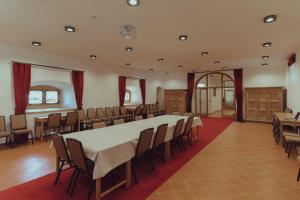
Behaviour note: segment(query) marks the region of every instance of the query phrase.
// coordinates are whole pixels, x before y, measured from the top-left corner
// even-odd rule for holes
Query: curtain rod
[[[141,78],[132,77],[124,76],[127,78],[131,79],[135,79],[140,80]]]
[[[223,71],[232,71],[235,69],[223,69],[225,70],[221,70],[207,71],[203,71],[191,72],[194,73],[205,73],[216,72],[220,71],[218,72]],[[243,69],[241,68],[236,68],[239,69]]]
[[[10,61],[13,63],[25,64],[29,64],[31,65],[45,68],[54,69],[69,71],[73,71],[73,69],[64,68],[62,67],[52,66],[39,64],[29,63],[22,62],[16,61]]]

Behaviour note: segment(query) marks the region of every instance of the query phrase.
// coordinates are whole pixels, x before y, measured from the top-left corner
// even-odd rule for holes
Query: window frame
[[[131,97],[132,94],[130,90],[126,89],[125,91],[124,102],[127,103],[131,103],[132,97],[131,99],[132,95]],[[126,94],[127,93],[129,93],[129,101],[127,101],[125,100]]]
[[[58,89],[50,88],[52,89],[48,88],[50,89],[31,89],[29,90],[28,99],[27,105],[30,106],[41,106],[48,105],[46,106],[52,105],[57,106],[55,105],[60,105],[61,103],[61,91]],[[30,91],[42,91],[42,103],[40,104],[31,104],[29,103],[29,99]],[[49,90],[50,92],[54,91],[58,93],[57,94],[58,99],[57,103],[46,103],[46,94]]]

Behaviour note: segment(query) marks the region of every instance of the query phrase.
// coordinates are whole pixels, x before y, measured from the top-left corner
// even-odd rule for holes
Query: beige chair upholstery
[[[12,115],[10,116],[11,130],[13,136],[14,144],[15,142],[15,135],[22,134],[27,134],[31,135],[32,141],[32,145],[33,143],[33,139],[34,141],[33,134],[32,130],[27,128],[27,123],[26,116],[25,114],[21,114],[19,115]]]
[[[89,127],[92,123],[92,122],[91,120],[87,120],[85,116],[85,111],[83,110],[78,110],[76,111],[78,115],[78,119],[80,122],[80,127],[81,125],[80,130],[82,126],[83,130],[84,129]]]
[[[181,113],[179,112],[172,112],[172,115],[181,115]]]
[[[121,106],[120,109],[120,114],[122,117],[123,115],[126,121],[131,121],[132,119],[132,115],[127,113],[126,110],[127,109],[123,106]]]
[[[5,138],[5,143],[7,146],[8,142],[10,143],[10,147],[13,147],[11,146],[12,142],[12,138],[10,133],[6,132],[6,129],[5,116],[0,116],[0,138]]]
[[[75,128],[77,124],[77,120],[78,116],[77,118],[78,113],[76,112],[68,112],[67,115],[66,120],[64,124],[64,132],[74,132]]]
[[[195,115],[191,112],[187,112],[183,114],[185,115],[183,116],[189,116],[190,117]]]
[[[113,115],[113,111],[111,107],[105,107],[105,113],[108,118],[114,119],[119,118]]]
[[[154,118],[154,114],[153,113],[149,113],[148,115],[147,113],[147,118]]]
[[[45,138],[47,142],[47,136],[53,134],[60,133],[61,123],[61,113],[52,113],[54,114],[49,114],[48,116],[48,120],[47,124],[44,128]]]
[[[137,116],[138,115],[142,115],[143,114],[142,111],[142,107],[141,106],[137,106],[135,110],[135,115]]]
[[[105,121],[109,119],[106,117],[106,116],[103,108],[96,108],[96,110],[97,118],[102,120]]]
[[[103,120],[97,118],[97,116],[95,108],[88,108],[87,111],[87,116],[86,117],[87,119],[92,121],[92,123],[95,122],[99,122]]]
[[[96,122],[91,125],[93,125],[93,129],[101,128],[106,127],[106,123],[102,121],[103,122]]]
[[[124,119],[115,119],[113,123],[115,124],[113,125],[123,124],[124,123]]]
[[[142,115],[138,115],[136,116],[135,117],[135,121],[142,120],[143,120],[143,116]]]

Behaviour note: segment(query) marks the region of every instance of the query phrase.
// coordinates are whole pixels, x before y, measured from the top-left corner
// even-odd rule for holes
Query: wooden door
[[[246,118],[249,119],[256,119],[257,117],[257,110],[258,106],[257,102],[258,94],[256,91],[247,91],[246,96],[247,99],[246,100],[247,115]]]

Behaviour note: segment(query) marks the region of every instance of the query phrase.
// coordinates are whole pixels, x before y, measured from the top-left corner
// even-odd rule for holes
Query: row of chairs
[[[153,104],[147,104],[138,106],[135,110],[135,116],[138,116],[140,119],[140,116],[143,116],[143,118],[150,118],[155,116],[164,115],[165,113],[165,111],[161,109],[159,103],[155,103]]]
[[[79,174],[85,174],[92,182],[90,190],[88,194],[88,200],[93,192],[94,185],[95,183],[92,178],[94,163],[85,156],[81,142],[75,139],[67,138],[65,144],[63,137],[57,134],[52,136],[53,144],[55,148],[56,152],[57,159],[60,163],[54,183],[55,185],[59,182],[60,175],[65,165],[69,165],[74,168],[73,173],[70,180],[68,185],[67,192],[71,195],[73,195]],[[136,144],[135,155],[132,161],[132,174],[136,183],[138,182],[137,177],[135,171],[137,162],[140,158],[144,158],[146,162],[149,173],[151,173],[155,170],[151,157],[158,151],[161,155],[163,162],[165,162],[165,156],[164,158],[163,148],[165,144],[165,138],[168,128],[168,124],[163,124],[158,126],[155,135],[154,132],[154,128],[149,128],[141,131],[139,138]],[[189,138],[188,136],[192,130],[193,116],[188,118],[188,119],[186,124],[184,128],[184,119],[178,120],[174,130],[173,137],[171,141],[171,152],[174,159],[175,157],[175,145],[178,145],[180,149],[185,150],[185,147],[183,138],[185,137]]]

